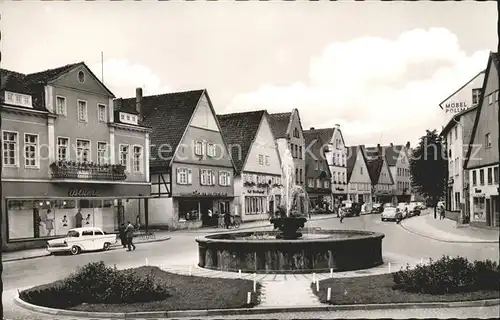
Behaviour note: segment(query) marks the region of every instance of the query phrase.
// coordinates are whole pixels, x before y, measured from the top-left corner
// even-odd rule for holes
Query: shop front
[[[181,194],[178,196],[173,197],[174,219],[178,223],[173,223],[173,229],[190,229],[199,228],[203,226],[217,226],[218,222],[218,216],[223,215],[228,212],[231,213],[231,206],[234,197],[223,192],[206,192],[202,193],[195,191],[189,194]]]
[[[281,200],[281,196],[278,188],[260,188],[257,186],[243,186],[243,190],[241,196],[240,195],[235,203],[236,212],[241,215],[241,221],[253,221],[269,219],[278,209]]]
[[[490,190],[485,190],[478,188],[473,188],[471,194],[472,200],[470,205],[471,207],[471,211],[470,224],[474,226],[481,227],[493,227],[498,228],[500,225],[500,221],[499,198],[498,194],[489,194],[485,192]]]
[[[102,228],[104,232],[111,233],[115,232],[120,224],[130,221],[134,224],[140,223],[141,211],[146,217],[147,203],[145,199],[149,198],[150,188],[149,183],[137,184],[102,184],[31,182],[2,182],[3,195],[2,204],[4,212],[2,246],[5,250],[16,250],[26,248],[44,247],[46,240],[63,236],[72,228],[89,226]],[[140,199],[138,208],[127,207],[124,202],[129,199]]]
[[[332,184],[332,196],[333,206],[335,207],[339,207],[342,203],[342,201],[344,201],[348,199],[347,190],[347,184],[341,183],[337,184]]]
[[[315,190],[313,189],[308,191],[309,202],[309,206],[311,209],[311,213],[327,213],[332,212],[333,208],[333,201],[331,193],[330,195],[330,190]]]

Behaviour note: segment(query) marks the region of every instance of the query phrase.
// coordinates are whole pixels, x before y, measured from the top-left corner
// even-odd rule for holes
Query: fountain
[[[213,234],[195,239],[199,247],[199,267],[224,271],[262,273],[300,273],[338,271],[363,269],[372,267],[382,264],[382,240],[385,234],[356,230],[316,230],[312,232],[302,229],[308,219],[292,208],[293,204],[298,202],[298,197],[302,195],[307,199],[307,192],[300,186],[295,185],[295,170],[292,156],[288,148],[282,158],[282,181],[280,203],[278,207],[278,215],[269,220],[274,227],[275,231],[235,232]]]

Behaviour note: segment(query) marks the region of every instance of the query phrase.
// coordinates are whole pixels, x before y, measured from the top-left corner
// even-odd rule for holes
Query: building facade
[[[234,166],[224,141],[218,121],[206,90],[199,90],[142,97],[142,90],[137,89],[136,98],[120,99],[117,103],[125,110],[131,109],[134,104],[140,105],[143,115],[144,123],[153,129],[151,136],[150,174],[151,178],[151,196],[149,208],[149,224],[156,227],[174,229],[199,228],[203,225],[216,224],[215,213],[223,214],[231,209],[234,192],[233,182]]]
[[[500,62],[498,53],[490,53],[476,116],[472,132],[471,142],[466,155],[464,166],[468,171],[469,179],[470,224],[478,226],[498,228],[500,226],[499,201],[499,132],[498,114],[499,102],[499,76]]]
[[[221,115],[217,116],[222,130],[223,136],[231,153],[236,170],[234,180],[234,212],[241,217],[242,221],[268,220],[276,210],[281,200],[280,192],[281,182],[281,163],[278,148],[269,121],[267,111],[255,111]]]
[[[289,149],[292,156],[295,168],[295,184],[304,188],[305,188],[305,143],[303,130],[298,109],[293,109],[292,112],[271,114],[269,116],[272,131],[276,139],[280,156],[284,155],[286,149]],[[308,203],[304,197],[300,197],[296,205],[296,209],[299,213],[304,214],[308,212]]]
[[[411,185],[410,162],[409,156],[410,154],[410,144],[408,141],[406,145],[393,145],[392,143],[388,146],[383,146],[382,149],[389,167],[391,175],[394,179],[393,190],[393,197],[392,201],[394,205],[400,202],[411,202]]]
[[[311,212],[331,212],[333,209],[333,202],[331,190],[331,182],[332,180],[328,164],[326,157],[325,150],[329,150],[329,145],[323,141],[318,133],[314,131],[305,131],[304,133],[307,150],[305,155],[306,161],[306,177],[307,185],[306,190],[308,194]]]
[[[148,172],[148,161],[149,129],[140,123],[124,123],[115,118],[113,95],[95,76],[85,63],[82,62],[27,75],[1,69],[3,102],[2,107],[2,136],[3,158],[2,182],[3,230],[2,247],[6,250],[45,246],[47,239],[65,236],[70,228],[86,226],[100,227],[106,232],[114,232],[122,222],[128,220],[137,223],[138,208],[125,208],[124,203],[130,199],[143,199],[147,211],[147,199],[151,193]]]
[[[367,204],[368,208],[370,208],[372,201],[372,183],[368,169],[363,147],[358,146],[348,147],[347,160],[348,197],[348,199],[353,202]]]
[[[387,160],[386,156],[381,146],[377,144],[377,147],[371,148],[366,148],[363,146],[367,161],[367,165],[372,185],[373,202],[384,203],[394,203],[394,199],[395,195],[393,186],[394,182]]]
[[[347,171],[347,149],[342,132],[338,124],[333,128],[320,129],[310,128],[309,132],[314,132],[318,134],[322,141],[326,142],[328,147],[325,150],[325,155],[330,170],[330,174],[332,178],[331,183],[331,189],[333,205],[339,205],[342,201],[347,199],[348,189],[347,182],[348,184]]]

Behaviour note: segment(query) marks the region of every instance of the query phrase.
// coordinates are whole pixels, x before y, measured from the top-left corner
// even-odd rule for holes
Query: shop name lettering
[[[93,189],[69,189],[68,195],[71,197],[95,197],[99,195],[99,193],[97,190]]]
[[[219,192],[203,192],[193,191],[193,193],[189,195],[204,196],[227,196],[227,193]]]
[[[263,194],[266,192],[263,190],[248,190],[248,193],[253,194]]]
[[[468,108],[467,103],[468,102],[455,102],[447,103],[445,106],[446,113],[457,113],[462,111]]]

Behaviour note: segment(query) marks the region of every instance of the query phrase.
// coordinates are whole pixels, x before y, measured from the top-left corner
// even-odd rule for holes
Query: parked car
[[[78,254],[85,251],[90,251],[109,250],[112,244],[116,243],[117,239],[117,234],[105,234],[100,228],[90,227],[83,227],[81,228],[75,228],[69,230],[65,238],[54,239],[47,241],[47,249],[50,253],[69,252],[74,255]]]
[[[397,207],[401,213],[403,218],[404,219],[408,217],[409,215],[409,204],[405,202],[402,202],[398,203]]]
[[[381,221],[388,221],[386,220],[394,221],[401,220],[402,218],[402,214],[399,208],[398,208],[394,206],[385,206],[381,214]]]
[[[417,205],[420,210],[425,210],[427,208],[424,202],[416,202]]]
[[[410,202],[408,206],[408,211],[410,216],[419,216],[421,212],[419,204],[416,202]]]
[[[352,205],[348,208],[346,213],[346,217],[360,216],[361,210],[361,204],[357,203],[352,203]]]
[[[382,213],[384,208],[382,204],[380,203],[374,203],[372,207],[372,211],[370,212],[375,213]]]

